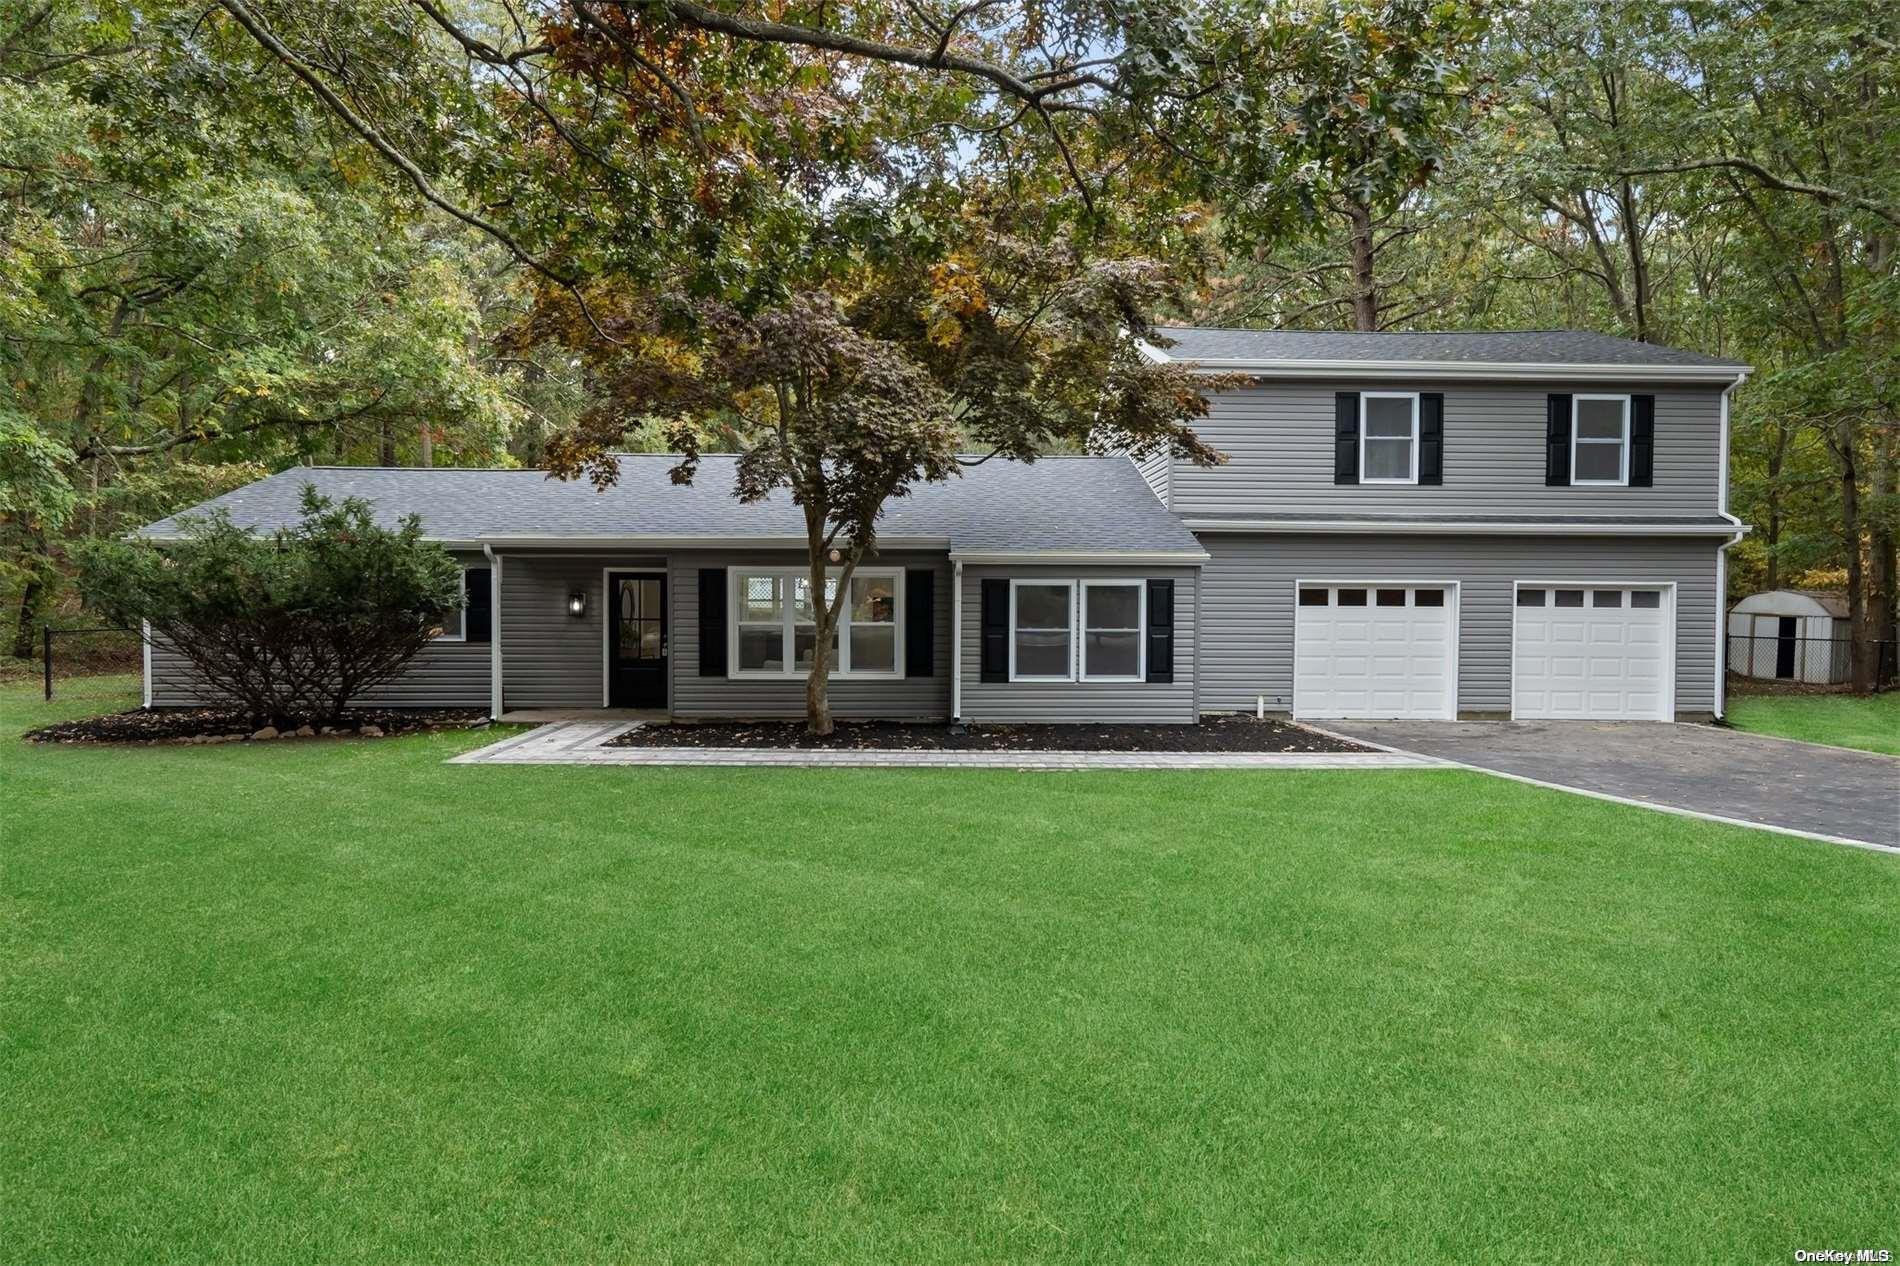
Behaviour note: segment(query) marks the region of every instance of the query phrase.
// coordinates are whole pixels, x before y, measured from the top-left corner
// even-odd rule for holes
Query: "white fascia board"
[[[1752,366],[1712,366],[1493,362],[1332,360],[1306,358],[1294,360],[1204,359],[1179,361],[1194,373],[1208,376],[1241,374],[1280,379],[1309,379],[1387,381],[1448,381],[1465,380],[1565,382],[1652,382],[1736,386],[1752,372]],[[1176,359],[1146,344],[1137,344],[1143,355],[1155,363],[1169,363]]]
[[[565,534],[499,536],[468,540],[424,538],[449,549],[528,549],[557,547],[607,550],[635,548],[645,550],[683,550],[806,549],[808,542],[803,535],[713,536],[581,536]],[[879,536],[877,544],[880,553],[902,550],[947,551],[951,542],[945,537],[913,537]]]
[[[948,557],[953,561],[974,565],[991,565],[1017,563],[1090,564],[1141,563],[1156,564],[1195,565],[1209,560],[1211,556],[1204,551],[1142,551],[1006,550],[1002,551],[952,551]]]
[[[1593,523],[1583,522],[1544,523],[1424,522],[1341,520],[1287,520],[1267,522],[1244,520],[1188,519],[1183,522],[1190,531],[1216,533],[1329,534],[1492,535],[1689,536],[1734,537],[1752,530],[1747,524],[1649,524],[1618,522]]]

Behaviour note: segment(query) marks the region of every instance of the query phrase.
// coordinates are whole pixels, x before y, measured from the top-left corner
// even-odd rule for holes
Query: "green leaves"
[[[78,545],[81,591],[91,609],[130,628],[148,624],[155,636],[190,660],[206,682],[244,705],[257,720],[328,719],[364,689],[387,680],[426,645],[446,616],[463,604],[461,569],[445,550],[422,540],[419,522],[412,516],[393,528],[378,523],[372,506],[358,498],[332,503],[306,484],[299,524],[258,538],[220,511],[187,522],[184,541],[165,545],[139,540],[93,540]]]

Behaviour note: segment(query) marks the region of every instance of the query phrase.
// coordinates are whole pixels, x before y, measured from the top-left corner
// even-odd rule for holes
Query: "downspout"
[[[1727,551],[1742,539],[1747,527],[1729,511],[1730,407],[1732,391],[1746,379],[1745,374],[1723,390],[1720,403],[1720,462],[1718,492],[1718,512],[1738,530],[1717,546],[1715,601],[1715,633],[1713,715],[1719,721],[1725,717],[1727,632]]]
[[[490,621],[491,693],[490,718],[498,720],[504,711],[502,656],[502,559],[494,551],[490,544],[484,543],[482,547],[483,555],[490,565],[491,605]]]
[[[953,565],[951,661],[952,674],[952,725],[960,725],[962,721],[961,706],[962,665],[961,646],[963,567],[961,560],[954,560]]]
[[[1193,685],[1192,698],[1194,723],[1198,725],[1202,720],[1202,658],[1201,649],[1204,638],[1202,617],[1205,574],[1205,565],[1197,565],[1193,571],[1195,589],[1194,602],[1194,648],[1192,658]]]

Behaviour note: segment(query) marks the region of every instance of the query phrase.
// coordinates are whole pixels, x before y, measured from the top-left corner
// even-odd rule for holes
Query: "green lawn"
[[[1795,1247],[1895,1245],[1900,1124],[1900,859],[1642,811],[1461,772],[1089,773],[444,767],[442,759],[484,737],[116,750],[27,747],[11,735],[51,710],[15,687],[0,697],[0,1253],[6,1261],[584,1262],[1353,1261],[1789,1261]]]
[[[1832,695],[1732,695],[1728,701],[1727,720],[1738,729],[1762,734],[1884,753],[1900,755],[1900,690],[1872,696]]]

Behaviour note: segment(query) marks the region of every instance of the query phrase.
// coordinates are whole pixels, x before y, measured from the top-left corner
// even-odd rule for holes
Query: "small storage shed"
[[[1731,606],[1728,616],[1728,663],[1730,671],[1749,677],[1786,680],[1814,684],[1838,684],[1849,679],[1847,605],[1844,597],[1833,593],[1784,589],[1750,595]]]

